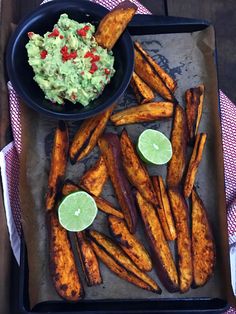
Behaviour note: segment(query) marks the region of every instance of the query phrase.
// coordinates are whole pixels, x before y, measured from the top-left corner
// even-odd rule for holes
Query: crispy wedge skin
[[[98,144],[104,158],[108,172],[114,188],[115,192],[123,213],[129,229],[130,233],[135,233],[137,224],[137,213],[134,201],[132,194],[131,187],[125,175],[122,163],[122,159],[121,152],[120,143],[119,139],[117,135],[112,133],[107,133],[99,139]]]
[[[77,248],[81,263],[86,280],[88,286],[92,286],[101,284],[102,282],[102,277],[100,271],[99,264],[96,256],[89,241],[87,239],[84,232],[78,232],[77,235],[77,241],[78,243]]]
[[[115,216],[119,218],[124,218],[124,214],[120,211],[114,208],[112,204],[106,200],[100,197],[95,197],[93,196],[98,208],[102,211],[107,214],[110,214]]]
[[[77,301],[84,296],[84,292],[82,284],[79,277],[73,254],[70,243],[68,237],[67,231],[61,226],[55,213],[52,211],[48,213],[49,224],[50,248],[50,265],[52,277],[55,289],[60,296],[65,299],[69,301]]]
[[[116,126],[135,123],[155,121],[172,117],[174,112],[174,104],[170,102],[151,102],[153,103],[149,103],[137,106],[130,107],[126,109],[116,113],[111,116],[111,120]]]
[[[94,251],[100,260],[114,273],[122,279],[123,279],[135,285],[136,286],[145,290],[152,291],[151,287],[143,281],[134,275],[133,273],[129,272],[112,258],[109,254],[94,241],[90,239],[90,242],[92,246]]]
[[[82,177],[79,185],[87,191],[91,193],[96,196],[98,196],[101,194],[103,187],[106,182],[108,178],[108,174],[106,166],[104,160],[102,156],[99,157],[99,158],[92,168],[89,169]]]
[[[109,107],[106,111],[94,117],[88,119],[84,121],[81,125],[79,129],[76,133],[70,147],[69,154],[72,165],[76,163],[76,162],[81,160],[89,154],[93,149],[97,143],[98,139],[103,132],[106,126],[108,120],[114,108],[114,104],[113,106]]]
[[[177,84],[174,80],[169,74],[165,72],[165,70],[161,68],[158,64],[143,48],[140,43],[136,41],[134,44],[135,48],[141,52],[145,57],[146,59],[156,72],[163,81],[170,91],[174,92],[176,88]]]
[[[169,187],[177,187],[181,182],[183,175],[186,163],[186,159],[187,137],[187,130],[186,115],[184,109],[180,105],[176,105],[175,110],[174,118],[172,126],[171,140],[173,153],[172,157],[168,164],[167,171],[167,176],[166,180]]]
[[[135,236],[130,233],[123,219],[120,219],[114,216],[110,215],[108,217],[109,230],[113,237],[114,237],[121,247],[139,269],[143,271],[148,272],[152,270],[152,262],[150,257],[147,251],[142,244]]]
[[[185,93],[186,107],[187,122],[190,142],[191,141],[192,141],[196,135],[198,131],[199,126],[202,114],[203,107],[204,93],[204,85],[202,84],[197,87],[188,89]]]
[[[188,225],[188,215],[187,211],[188,211],[187,205],[183,196],[179,193],[177,189],[169,189],[168,193],[169,195],[171,205],[176,225],[177,235],[177,240],[178,262],[178,269],[179,275],[180,291],[183,293],[189,290],[192,283],[193,277],[192,255],[191,248],[191,240],[190,233]]]
[[[98,208],[105,213],[113,215],[119,218],[124,218],[124,216],[122,212],[114,208],[111,203],[104,199],[100,197],[97,197],[93,195],[92,196],[94,199]],[[67,195],[74,192],[79,190],[80,189],[79,186],[70,180],[66,180],[63,186],[62,191],[62,195],[66,196]]]
[[[62,195],[65,196],[69,195],[70,194],[79,190],[79,186],[77,185],[72,181],[68,179],[66,180],[65,181],[62,188]]]
[[[118,263],[124,267],[127,271],[132,273],[137,277],[143,281],[150,286],[152,291],[157,293],[161,292],[160,289],[153,279],[149,277],[146,273],[143,272],[138,268],[136,266],[125,253],[117,244],[108,237],[105,235],[99,232],[94,230],[90,230],[89,235],[92,239],[94,241],[102,248]]]
[[[148,60],[146,55],[139,49],[135,43],[135,71],[147,85],[156,91],[160,96],[169,101],[176,102],[175,97],[174,97],[172,92],[171,91],[166,85],[163,80],[155,69],[152,63],[151,65]]]
[[[69,143],[68,130],[66,125],[63,121],[59,121],[55,134],[53,148],[51,158],[51,163],[46,196],[46,210],[51,211],[54,207],[57,200],[60,195],[62,183],[66,169],[68,153]]]
[[[193,263],[193,283],[195,287],[204,286],[211,276],[212,276],[214,269],[216,257],[215,252],[215,245],[213,236],[211,228],[209,223],[204,205],[202,201],[194,188],[191,195],[192,201],[192,241]]]
[[[175,226],[172,214],[168,196],[166,190],[163,179],[161,176],[156,176],[152,177],[154,189],[156,192],[158,200],[159,206],[157,210],[158,216],[164,232],[165,236],[167,240],[171,241],[175,240],[177,235]]]
[[[150,202],[157,207],[158,203],[157,198],[154,190],[153,185],[146,168],[137,155],[136,151],[132,142],[126,130],[123,128],[120,139],[121,148],[123,165],[126,171],[128,178],[131,183],[142,195],[146,200]]]
[[[96,116],[91,118],[84,120],[79,129],[76,133],[71,144],[69,152],[70,159],[72,164],[75,164],[80,155],[83,151],[84,147],[86,148],[87,143],[88,143],[90,138],[92,135],[98,124],[98,120],[99,120],[98,116]]]
[[[155,96],[151,88],[134,72],[133,73],[130,83],[132,87],[138,103],[141,104],[151,102],[155,97]]]
[[[111,50],[125,29],[137,10],[137,6],[129,1],[124,1],[117,6],[107,14],[105,16],[100,22],[97,30],[95,34],[95,38],[98,44],[104,48]]]
[[[191,158],[189,163],[184,185],[184,195],[187,199],[190,196],[193,188],[198,169],[200,163],[202,158],[203,152],[207,137],[207,133],[199,133],[201,134],[197,134],[195,141],[194,147]]]
[[[136,195],[137,200],[140,210],[141,215],[145,228],[147,236],[151,246],[156,264],[156,270],[159,277],[161,281],[166,288],[170,292],[174,292],[179,290],[178,281],[178,276],[174,261],[169,247],[161,227],[155,208],[143,198],[138,191]]]

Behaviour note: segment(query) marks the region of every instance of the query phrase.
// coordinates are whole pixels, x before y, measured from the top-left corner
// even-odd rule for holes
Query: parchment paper
[[[222,171],[223,163],[216,158],[219,148],[220,138],[216,140],[215,131],[219,129],[217,106],[217,83],[214,56],[215,45],[213,28],[209,28],[203,31],[194,33],[135,36],[155,59],[177,80],[178,87],[175,94],[180,103],[184,106],[184,91],[203,82],[206,88],[206,93],[200,130],[208,133],[207,142],[202,161],[198,172],[196,184],[200,195],[206,206],[216,239],[217,247],[217,260],[216,269],[213,276],[207,284],[202,288],[191,290],[184,294],[170,294],[163,287],[163,293],[159,296],[135,287],[114,275],[101,263],[101,270],[104,283],[98,287],[87,287],[85,283],[86,299],[129,299],[184,298],[205,297],[225,299],[225,287],[221,273],[221,259],[219,214],[221,204],[219,200],[219,177],[222,183]],[[23,105],[23,150],[20,163],[21,170],[20,181],[20,192],[25,242],[27,246],[29,270],[29,294],[31,307],[43,301],[61,300],[54,289],[49,271],[48,254],[48,238],[45,220],[45,213],[44,200],[50,163],[50,155],[56,123],[57,122],[38,114]],[[99,152],[97,146],[87,158],[73,166],[68,163],[67,173],[66,177],[77,182],[82,175],[97,159]],[[159,130],[169,136],[171,129],[171,120],[165,121],[132,125],[125,126],[134,143],[142,131],[147,127]],[[129,89],[120,100],[116,111],[131,105],[135,105],[136,101],[131,89]],[[100,211],[92,227],[107,233],[106,215]],[[102,194],[104,198],[110,201],[118,207],[111,184],[108,181]],[[151,175],[166,175],[166,166],[157,166],[148,168]],[[137,235],[148,248],[143,231],[142,225],[139,220],[138,231]],[[69,127],[71,140],[79,124],[79,122],[70,122]],[[123,127],[115,128],[110,122],[105,130],[120,133]],[[160,282],[153,270],[150,274],[155,281]],[[84,283],[84,277],[80,269],[81,277]]]

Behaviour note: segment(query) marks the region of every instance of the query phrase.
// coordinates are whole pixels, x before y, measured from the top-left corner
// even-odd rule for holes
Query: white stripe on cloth
[[[112,9],[121,2],[124,0],[91,0],[93,2],[101,5],[105,7],[110,10]],[[136,0],[129,0],[132,2],[137,5],[138,8],[137,13],[140,14],[151,14],[151,12],[140,3]],[[50,0],[45,0],[41,3],[43,4],[52,1]]]
[[[20,232],[17,228],[20,224],[20,208],[19,203],[18,180],[18,174],[17,176],[18,169],[14,167],[19,163],[15,162],[18,157],[14,144],[12,142],[5,146],[4,148],[0,153],[0,161],[1,173],[3,192],[4,206],[6,215],[6,219],[8,228],[10,241],[13,253],[15,257],[18,264],[20,263]],[[14,217],[14,213],[19,215]],[[14,182],[11,182],[13,178]],[[15,186],[15,188],[12,187]]]

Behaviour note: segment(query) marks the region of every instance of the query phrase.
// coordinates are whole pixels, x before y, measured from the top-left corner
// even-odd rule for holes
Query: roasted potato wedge
[[[147,103],[142,105],[130,107],[114,114],[110,118],[113,123],[117,126],[121,125],[137,123],[154,121],[163,119],[170,118],[173,116],[174,110],[174,104],[170,102],[153,102],[151,103]]]
[[[193,263],[193,283],[194,287],[204,286],[212,275],[214,270],[216,256],[215,253],[215,245],[213,236],[211,228],[209,223],[204,205],[202,201],[197,193],[194,188],[191,195],[192,203],[192,241]]]
[[[106,166],[104,160],[102,156],[99,157],[99,158],[92,168],[89,169],[82,177],[79,185],[87,191],[91,193],[96,196],[98,196],[101,194],[103,187],[106,182],[108,178],[108,174]]]
[[[72,181],[68,179],[66,179],[63,185],[62,190],[62,195],[65,196],[69,195],[70,194],[79,190],[80,189],[78,185],[77,185]]]
[[[99,137],[100,137],[104,130],[112,112],[114,108],[114,104],[113,106],[109,107],[106,111],[94,117],[88,119],[84,121],[81,125],[79,129],[76,133],[70,147],[69,154],[72,165],[76,163],[76,162],[81,160],[89,154],[93,149],[97,143]]]
[[[53,210],[55,204],[60,196],[62,185],[67,164],[68,153],[69,143],[68,130],[66,125],[63,121],[59,121],[55,134],[53,148],[51,156],[51,163],[46,196],[46,211],[50,211]]]
[[[178,276],[174,261],[169,247],[163,232],[155,209],[152,204],[148,203],[142,196],[138,191],[136,195],[137,202],[139,206],[141,215],[149,242],[151,247],[156,265],[156,270],[159,277],[162,283],[166,288],[169,292],[173,292],[178,291],[179,287],[178,282]]]
[[[120,143],[119,139],[117,135],[112,133],[107,133],[99,139],[98,143],[106,164],[107,169],[115,191],[117,197],[129,229],[130,233],[135,233],[137,224],[137,213],[134,201],[132,194],[131,187],[125,175],[122,163],[122,159],[121,152]]]
[[[146,55],[141,51],[135,42],[135,71],[147,85],[157,92],[158,94],[166,100],[176,103],[176,100],[171,90],[168,88],[163,80],[152,64],[150,64],[148,60]]]
[[[173,214],[175,221],[177,233],[177,240],[178,262],[178,267],[179,277],[180,291],[183,293],[188,291],[192,283],[193,277],[192,257],[191,246],[191,240],[189,228],[188,223],[188,210],[186,202],[183,196],[179,193],[177,189],[169,189],[168,193],[169,195],[171,205]]]
[[[151,88],[150,88],[134,71],[130,82],[131,86],[132,87],[138,103],[141,104],[151,102],[155,97],[155,96]]]
[[[92,196],[94,199],[98,208],[105,213],[113,215],[119,218],[124,218],[124,216],[122,212],[114,208],[111,203],[110,203],[106,200],[100,197],[97,197],[93,195]],[[80,189],[79,186],[70,180],[66,180],[63,186],[62,191],[62,195],[66,196],[67,195],[74,192],[79,190]]]
[[[172,128],[171,139],[173,154],[171,159],[168,164],[167,171],[167,176],[166,180],[169,187],[177,187],[181,182],[184,173],[186,162],[187,135],[187,130],[186,115],[184,109],[180,105],[176,105]]]
[[[121,247],[139,269],[143,271],[148,272],[152,270],[152,262],[150,257],[147,251],[142,244],[135,236],[130,233],[126,225],[124,220],[111,215],[109,215],[108,218],[108,223],[110,232],[119,244]]]
[[[197,134],[202,114],[204,97],[204,85],[202,84],[197,87],[188,89],[185,93],[186,106],[187,126],[188,126],[189,140],[192,141],[195,137]]]
[[[67,232],[60,224],[56,214],[54,211],[48,212],[49,226],[49,235],[50,257],[50,267],[54,286],[58,294],[63,298],[69,301],[77,301],[84,296],[84,292],[83,288],[77,269]]]
[[[102,282],[102,277],[100,271],[99,263],[90,243],[87,239],[84,232],[78,232],[77,235],[77,249],[80,260],[82,267],[86,280],[88,286],[92,286],[101,284]]]
[[[134,187],[138,190],[145,199],[157,207],[158,203],[157,198],[154,190],[153,185],[146,168],[137,155],[136,151],[126,130],[124,128],[121,134],[120,141],[122,156],[123,165],[129,180]]]
[[[130,272],[150,286],[152,291],[158,293],[162,292],[161,291],[160,289],[153,279],[149,277],[146,273],[143,272],[138,268],[118,245],[108,237],[106,235],[94,230],[89,230],[89,235],[92,239],[95,242],[103,249],[118,263],[123,267],[129,272]]]
[[[194,185],[195,180],[199,165],[201,161],[203,152],[207,137],[207,133],[199,133],[201,134],[197,134],[195,141],[194,147],[190,161],[188,167],[187,173],[185,178],[184,187],[184,195],[187,199],[190,196]]]
[[[112,10],[107,14],[104,17],[100,22],[97,30],[95,34],[95,38],[98,44],[104,48],[111,50],[125,29],[137,10],[137,6],[129,1],[124,1],[118,5]]]
[[[136,41],[134,44],[136,50],[138,50],[145,58],[152,68],[156,73],[162,80],[170,91],[173,92],[175,91],[177,84],[171,76],[167,73],[166,73],[164,69],[160,67],[156,61],[149,55],[147,51],[144,50],[140,43]]]
[[[93,196],[98,208],[102,211],[107,214],[110,214],[115,216],[119,218],[124,218],[124,214],[120,211],[114,208],[112,204],[106,200],[100,197],[95,197]]]
[[[145,290],[152,291],[152,288],[147,284],[143,281],[134,275],[133,273],[129,272],[112,258],[109,254],[94,241],[90,239],[90,242],[94,251],[100,260],[114,273],[122,279],[123,279],[131,283],[136,286]]]
[[[163,179],[161,176],[154,176],[152,177],[154,189],[156,193],[159,205],[158,209],[157,210],[158,216],[164,232],[165,236],[167,240],[171,241],[175,240],[177,235],[175,226],[172,214],[168,196]]]

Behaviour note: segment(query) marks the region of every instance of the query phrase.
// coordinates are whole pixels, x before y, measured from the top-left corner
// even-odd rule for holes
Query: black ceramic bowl
[[[74,19],[80,22],[89,22],[97,26],[102,17],[109,11],[103,7],[90,1],[76,0],[61,0],[59,1],[53,1],[40,6],[24,19],[19,25],[10,40],[7,51],[6,58],[8,75],[16,91],[25,103],[37,111],[53,118],[68,120],[81,120],[97,114],[112,105],[125,91],[129,83],[132,74],[134,63],[134,54],[132,41],[129,34],[126,30],[116,44],[113,49],[115,60],[114,66],[116,71],[110,82],[105,88],[103,92],[100,96],[85,107],[79,104],[73,104],[68,101],[64,106],[56,105],[45,99],[43,91],[39,87],[33,79],[34,74],[32,68],[28,63],[27,52],[25,46],[28,41],[27,32],[32,31],[42,35],[48,31],[52,30],[55,23],[58,21],[60,14],[67,13],[71,19]]]

